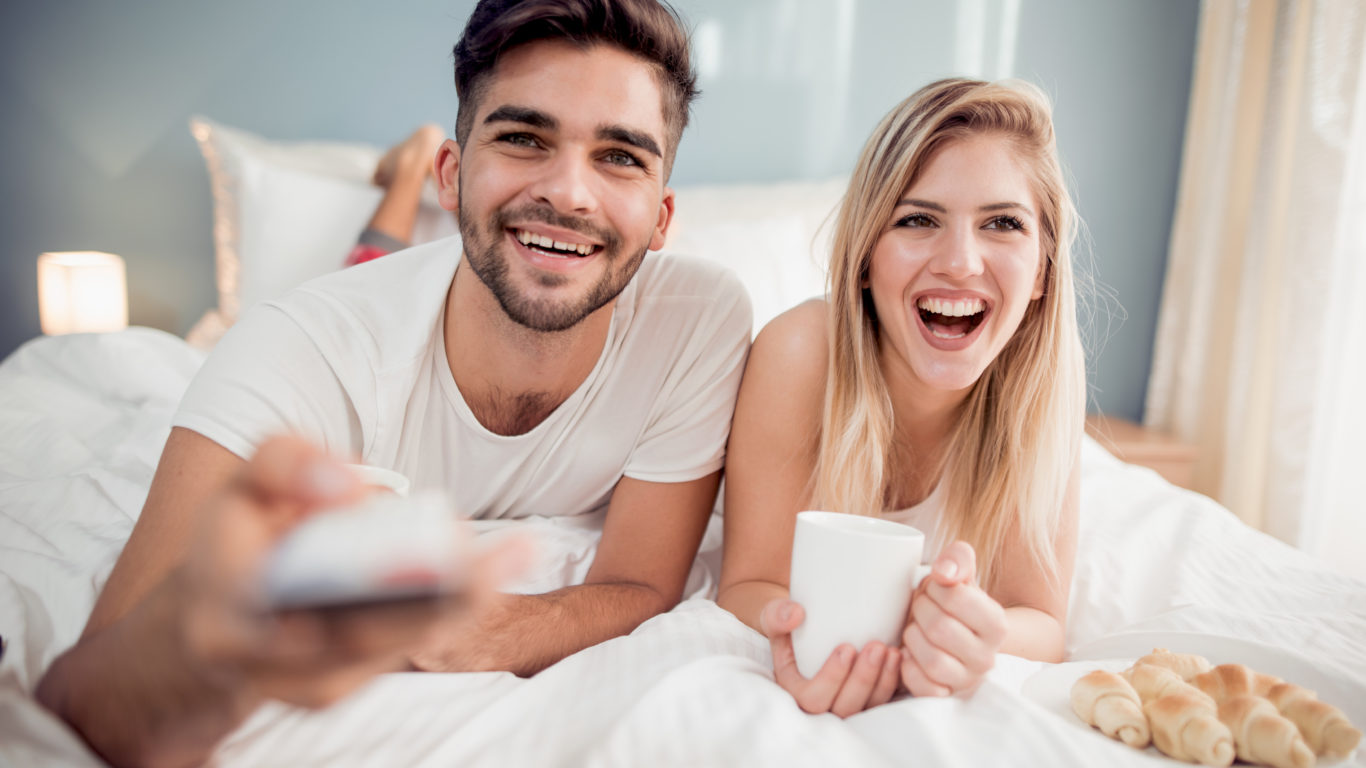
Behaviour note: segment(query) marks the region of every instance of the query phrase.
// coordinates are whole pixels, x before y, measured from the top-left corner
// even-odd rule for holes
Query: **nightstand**
[[[1162,431],[1145,427],[1123,419],[1102,414],[1089,414],[1086,419],[1086,433],[1123,461],[1148,467],[1156,471],[1171,483],[1187,488],[1192,488],[1194,479],[1194,464],[1197,452],[1195,446]]]

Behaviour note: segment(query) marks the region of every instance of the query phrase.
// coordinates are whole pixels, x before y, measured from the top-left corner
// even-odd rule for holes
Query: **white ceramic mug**
[[[407,477],[396,471],[374,466],[358,464],[348,464],[347,467],[358,476],[365,485],[390,491],[400,497],[407,497],[410,489],[410,482]]]
[[[876,518],[821,511],[805,511],[798,514],[791,561],[790,598],[803,606],[806,620],[791,635],[799,673],[810,679],[819,671],[835,648],[845,642],[860,650],[870,641],[877,640],[891,647],[899,647],[911,596],[920,579],[929,573],[930,566],[921,564],[925,535],[911,526]]]

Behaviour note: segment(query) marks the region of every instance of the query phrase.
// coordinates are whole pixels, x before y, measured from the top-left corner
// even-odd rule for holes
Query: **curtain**
[[[1196,488],[1220,501],[1249,524],[1366,577],[1366,565],[1359,553],[1366,539],[1366,335],[1366,9],[1360,0],[1206,0],[1202,7],[1179,190],[1144,420],[1197,445]]]

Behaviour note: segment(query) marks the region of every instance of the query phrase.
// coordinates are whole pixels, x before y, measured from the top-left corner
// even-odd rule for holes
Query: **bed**
[[[312,713],[275,704],[262,709],[221,745],[213,760],[220,766],[651,765],[1153,765],[1157,752],[1133,750],[1086,727],[1066,708],[1069,684],[1089,669],[1124,663],[1158,646],[1205,655],[1216,663],[1241,662],[1316,689],[1360,726],[1366,723],[1366,583],[1331,571],[1316,560],[1244,525],[1209,498],[1172,486],[1150,470],[1122,463],[1088,438],[1083,446],[1080,553],[1072,588],[1065,664],[1049,665],[1001,655],[988,681],[969,698],[902,699],[850,718],[805,715],[772,681],[766,641],[712,603],[719,568],[720,512],[713,517],[683,603],[631,633],[575,654],[528,680],[505,673],[386,675],[332,709]],[[77,736],[35,703],[30,692],[49,663],[74,641],[139,513],[177,400],[220,329],[245,305],[238,296],[200,324],[195,344],[154,329],[36,339],[0,363],[0,704],[0,765],[99,765]],[[819,252],[819,226],[839,192],[834,181],[753,188],[680,189],[678,250],[739,248],[737,269],[754,294],[759,323],[820,282],[815,260],[790,254]],[[540,538],[540,559],[517,589],[538,592],[582,579],[597,541],[591,521],[530,518],[517,523]],[[239,249],[251,245],[217,209],[220,291],[241,291],[242,279],[224,286],[224,237]],[[744,208],[756,193],[792,196],[779,216]],[[502,536],[507,522],[475,522],[480,535]],[[221,175],[214,178],[216,196],[234,193]],[[1340,764],[1366,766],[1366,747]],[[235,270],[251,269],[239,252]],[[784,251],[762,250],[777,238]]]

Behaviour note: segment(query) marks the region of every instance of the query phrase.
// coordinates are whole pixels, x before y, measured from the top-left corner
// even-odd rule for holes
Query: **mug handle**
[[[918,588],[920,584],[932,571],[932,564],[922,564],[917,565],[912,584],[912,593]]]

